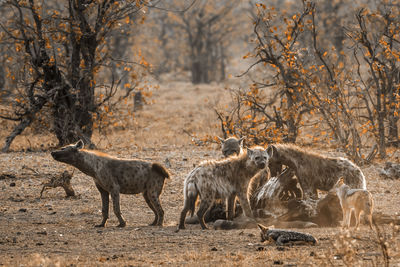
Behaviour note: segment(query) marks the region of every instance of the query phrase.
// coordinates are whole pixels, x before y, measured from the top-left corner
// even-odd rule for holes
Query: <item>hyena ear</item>
[[[222,145],[225,141],[226,140],[218,136],[217,137],[220,141]]]
[[[240,145],[242,146],[243,144],[243,142],[246,137],[247,136],[244,136],[242,137],[238,140]]]
[[[247,155],[250,156],[252,155],[254,151],[251,149],[246,147],[247,151]]]
[[[270,158],[271,158],[275,155],[276,157],[277,153],[277,150],[275,146],[273,145],[269,145],[266,150],[269,157]]]
[[[264,232],[268,231],[268,228],[260,224],[257,224],[262,233],[266,233]]]
[[[84,144],[82,140],[80,140],[75,144],[75,148],[80,149],[82,149],[84,146]]]

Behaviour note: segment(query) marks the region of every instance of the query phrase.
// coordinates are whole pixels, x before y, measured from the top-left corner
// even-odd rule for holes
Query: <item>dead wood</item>
[[[49,182],[43,184],[43,186],[40,194],[40,198],[41,198],[44,191],[49,188],[53,188],[62,187],[65,191],[67,197],[75,196],[75,193],[70,181],[73,175],[73,173],[69,173],[68,171],[64,171],[64,172],[56,176],[51,177]]]

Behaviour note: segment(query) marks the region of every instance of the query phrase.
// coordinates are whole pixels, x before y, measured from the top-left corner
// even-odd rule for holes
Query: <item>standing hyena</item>
[[[155,214],[155,218],[151,225],[157,225],[161,226],[163,224],[164,212],[159,201],[159,197],[163,188],[165,178],[169,178],[169,173],[164,167],[159,164],[140,160],[128,159],[119,159],[100,152],[92,151],[83,149],[84,143],[81,140],[74,145],[69,145],[51,153],[52,156],[55,160],[69,164],[77,168],[84,173],[94,178],[95,184],[101,195],[102,203],[102,211],[103,221],[96,227],[104,227],[108,219],[109,207],[109,194],[111,194],[114,212],[119,221],[119,227],[124,227],[126,223],[121,214],[120,209],[120,193],[125,194],[135,194],[142,193],[146,202]]]
[[[346,184],[353,188],[366,189],[366,180],[360,168],[347,159],[340,157],[330,157],[303,150],[295,145],[285,144],[277,144],[267,147],[273,151],[271,161],[275,163],[285,165],[294,170],[303,191],[303,197],[307,198],[310,197],[317,198],[317,189],[325,191],[329,191],[334,185],[338,181],[339,177],[343,177]]]
[[[271,156],[266,149],[259,147],[249,149],[238,156],[232,156],[227,159],[218,161],[211,161],[203,162],[197,167],[189,173],[184,182],[184,207],[180,216],[179,229],[185,229],[185,218],[189,209],[193,215],[198,195],[201,199],[200,206],[197,212],[200,224],[203,229],[207,228],[204,221],[204,215],[213,203],[217,195],[225,199],[233,195],[237,195],[243,208],[244,212],[247,217],[252,217],[247,197],[247,191],[248,185],[252,177],[258,172],[263,169],[268,165],[268,161]],[[231,212],[232,207],[228,207],[228,213]]]

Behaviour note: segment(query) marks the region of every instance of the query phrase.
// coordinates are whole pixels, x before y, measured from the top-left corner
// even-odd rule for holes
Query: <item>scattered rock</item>
[[[10,187],[15,187],[16,185],[16,183],[15,182],[11,182],[10,185]]]
[[[280,260],[274,260],[273,263],[275,265],[283,265],[283,262]]]
[[[275,248],[279,251],[285,251],[285,248],[280,246],[278,246]]]
[[[37,246],[41,246],[45,244],[41,242],[37,242],[36,245]]]
[[[45,231],[41,231],[36,233],[39,235],[47,235],[47,232]]]
[[[259,251],[265,251],[266,249],[266,247],[260,246],[259,247],[258,246],[256,250]]]
[[[4,173],[2,174],[0,174],[0,180],[9,179],[15,179],[16,177],[16,176],[12,174],[8,174]]]
[[[217,251],[219,250],[215,247],[211,248],[211,251]]]
[[[8,198],[8,200],[15,202],[23,202],[24,200],[20,198],[15,198],[11,196],[11,197]]]
[[[167,168],[171,168],[171,163],[169,158],[166,158],[164,162],[164,164]]]
[[[21,208],[20,207],[19,212],[27,212],[27,209],[25,208]]]

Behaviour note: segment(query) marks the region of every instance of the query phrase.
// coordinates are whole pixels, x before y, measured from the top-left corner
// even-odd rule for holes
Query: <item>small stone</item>
[[[39,242],[35,244],[37,245],[35,246],[40,246],[45,245],[41,242]]]
[[[211,251],[217,251],[219,250],[215,247],[211,248]]]
[[[20,207],[19,212],[27,212],[27,209],[25,208],[21,208]]]
[[[10,187],[15,187],[16,185],[16,183],[15,182],[11,182],[10,185]]]
[[[273,263],[275,265],[281,265],[284,263],[280,260],[274,260]]]

